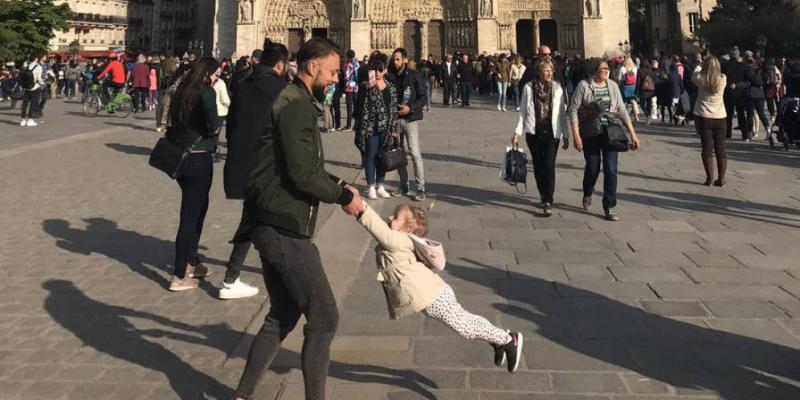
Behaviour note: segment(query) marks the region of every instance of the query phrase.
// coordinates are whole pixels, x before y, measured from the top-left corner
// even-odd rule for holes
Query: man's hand
[[[518,145],[520,136],[515,134],[513,134],[511,140],[512,144],[517,145]]]
[[[582,138],[581,140],[579,136],[576,136],[575,140],[574,141],[574,147],[577,151],[582,152],[583,148]]]
[[[562,149],[565,151],[569,149],[569,139],[565,137],[562,140]]]
[[[407,105],[404,105],[400,107],[399,111],[399,115],[401,116],[405,116],[409,114],[410,114],[411,110],[410,109]]]
[[[640,147],[640,142],[638,136],[633,136],[631,140],[631,146],[632,150],[638,150]]]
[[[365,209],[362,200],[358,191],[353,187],[348,185],[345,188],[353,193],[353,197],[352,201],[348,204],[342,207],[345,213],[349,215],[356,216]]]

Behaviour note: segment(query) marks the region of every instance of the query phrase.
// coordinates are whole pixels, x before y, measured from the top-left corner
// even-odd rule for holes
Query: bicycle
[[[88,97],[84,103],[83,107],[85,115],[91,117],[95,117],[101,110],[110,114],[114,114],[121,118],[126,118],[133,111],[132,97],[123,91],[121,91],[110,101],[104,104],[101,94],[100,96],[101,85],[95,81],[89,85]]]

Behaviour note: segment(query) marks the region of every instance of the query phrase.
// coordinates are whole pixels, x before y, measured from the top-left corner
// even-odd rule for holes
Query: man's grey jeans
[[[401,141],[410,155],[412,160],[417,191],[425,191],[424,169],[422,156],[420,148],[418,125],[418,121],[410,122],[400,118],[399,125],[400,127]],[[409,188],[407,167],[400,167],[398,171],[402,188]]]

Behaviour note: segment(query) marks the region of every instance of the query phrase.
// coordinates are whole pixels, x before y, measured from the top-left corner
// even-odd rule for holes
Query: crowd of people
[[[523,137],[530,151],[543,217],[553,215],[557,153],[571,147],[583,154],[582,206],[589,210],[601,170],[604,176],[602,206],[605,219],[617,222],[618,153],[642,147],[634,121],[681,125],[693,123],[700,138],[706,186],[724,186],[727,163],[724,142],[732,137],[734,113],[745,141],[759,137],[758,120],[769,136],[772,124],[780,125],[787,102],[800,99],[800,63],[789,63],[783,58],[765,60],[735,48],[720,58],[710,55],[600,59],[564,58],[543,45],[534,58],[513,54],[447,54],[440,63],[431,55],[416,63],[402,47],[388,54],[376,50],[359,60],[353,50],[344,53],[330,40],[317,38],[306,41],[295,55],[283,45],[266,40],[263,47],[233,62],[188,53],[181,59],[166,53],[155,57],[142,54],[129,61],[118,52],[90,62],[68,61],[32,56],[18,68],[9,62],[2,74],[0,100],[22,101],[21,126],[33,127],[40,123],[47,99],[59,97],[77,102],[92,84],[100,84],[107,100],[123,89],[132,94],[135,111],[156,110],[156,128],[170,143],[188,152],[176,180],[182,193],[170,292],[194,290],[213,271],[202,264],[198,251],[208,207],[214,164],[223,125],[227,152],[223,175],[226,198],[244,201],[219,297],[224,300],[255,296],[260,289],[241,280],[241,268],[252,246],[259,253],[271,308],[252,345],[235,399],[248,399],[285,338],[303,315],[306,319],[302,364],[307,399],[323,399],[332,341],[339,321],[336,303],[313,239],[320,202],[338,204],[378,240],[378,279],[385,292],[390,318],[396,319],[420,312],[447,325],[464,338],[481,340],[491,345],[495,364],[516,371],[524,344],[522,332],[509,332],[462,308],[452,288],[432,271],[432,261],[424,258],[430,207],[402,204],[384,221],[353,185],[325,171],[321,133],[352,130],[367,185],[363,196],[371,200],[401,195],[422,203],[427,197],[419,123],[433,106],[433,90],[441,89],[443,106],[469,107],[472,95],[496,95],[499,113],[514,107],[520,113],[510,141],[517,146]],[[397,147],[408,150],[414,175],[414,192],[405,163],[397,169],[400,183],[393,191],[386,186],[386,153]],[[623,140],[611,134],[622,131]],[[345,116],[340,112],[344,96]]]

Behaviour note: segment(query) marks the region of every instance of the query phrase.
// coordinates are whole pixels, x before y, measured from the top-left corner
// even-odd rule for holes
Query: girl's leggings
[[[495,345],[500,346],[507,344],[511,339],[508,332],[495,326],[483,317],[468,312],[458,303],[453,289],[448,285],[446,285],[435,301],[423,310],[423,314],[427,317],[440,321],[455,331],[462,337],[466,339],[480,339]]]

